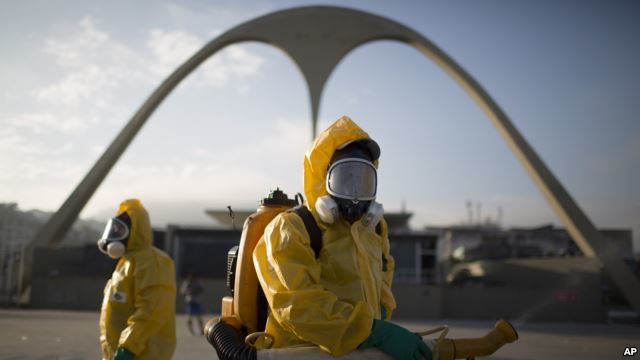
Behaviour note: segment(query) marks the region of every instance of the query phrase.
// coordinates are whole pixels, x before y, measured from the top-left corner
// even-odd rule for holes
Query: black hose
[[[238,333],[236,329],[222,321],[218,321],[215,325],[211,326],[206,333],[206,337],[208,341],[215,349],[220,360],[256,360],[257,356],[256,349],[245,344]]]

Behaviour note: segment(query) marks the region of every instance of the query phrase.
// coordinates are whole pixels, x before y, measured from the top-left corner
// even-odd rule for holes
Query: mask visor
[[[108,221],[102,236],[100,240],[105,242],[118,241],[123,241],[128,238],[129,232],[129,228],[127,224],[121,220],[117,218],[113,218]]]
[[[376,195],[377,181],[377,173],[375,168],[371,162],[362,159],[354,158],[347,158],[336,162],[330,166],[327,176],[326,185],[328,193],[336,197],[357,201],[361,201],[374,200]]]

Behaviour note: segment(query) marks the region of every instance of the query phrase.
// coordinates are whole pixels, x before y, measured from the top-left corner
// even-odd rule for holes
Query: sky
[[[306,5],[337,5],[367,11],[407,25],[434,42],[481,83],[597,227],[633,229],[636,252],[640,247],[640,2],[508,1],[313,1],[25,1],[5,2],[0,17],[0,202],[17,202],[20,208],[56,211],[141,104],[166,77],[206,43],[238,24],[277,10]],[[106,219],[114,213],[121,199],[139,197],[149,210],[153,224],[215,224],[204,213],[204,209],[251,209],[272,189],[280,187],[291,196],[302,189],[302,159],[311,142],[310,104],[302,75],[283,52],[261,43],[240,43],[221,50],[187,78],[153,114],[83,210],[82,218]],[[459,224],[468,221],[466,202],[481,204],[475,218],[498,220],[504,227],[562,224],[481,109],[451,78],[424,56],[405,44],[381,40],[355,49],[336,68],[325,87],[320,109],[319,132],[342,115],[349,115],[381,145],[378,198],[387,211],[412,211],[412,227]]]

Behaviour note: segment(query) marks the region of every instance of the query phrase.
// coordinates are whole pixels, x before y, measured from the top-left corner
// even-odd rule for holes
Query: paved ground
[[[98,313],[73,311],[0,310],[0,359],[77,360],[100,358],[98,340]],[[583,360],[622,359],[625,346],[632,346],[640,348],[640,326],[593,324],[523,324],[514,323],[519,332],[520,340],[503,348],[487,359],[501,360],[512,359],[530,360],[535,359],[579,359]],[[216,359],[214,350],[202,337],[190,335],[186,327],[186,317],[179,315],[177,320],[178,330],[178,343],[174,359]],[[481,336],[494,325],[490,322],[478,321],[400,321],[401,324],[415,331],[425,330],[446,322],[451,328],[449,334],[452,338]],[[640,359],[640,355],[636,354],[635,358]]]

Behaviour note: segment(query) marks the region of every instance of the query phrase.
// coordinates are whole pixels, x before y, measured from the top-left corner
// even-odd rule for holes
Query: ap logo
[[[623,354],[625,356],[633,356],[637,353],[638,349],[635,347],[626,347]]]

